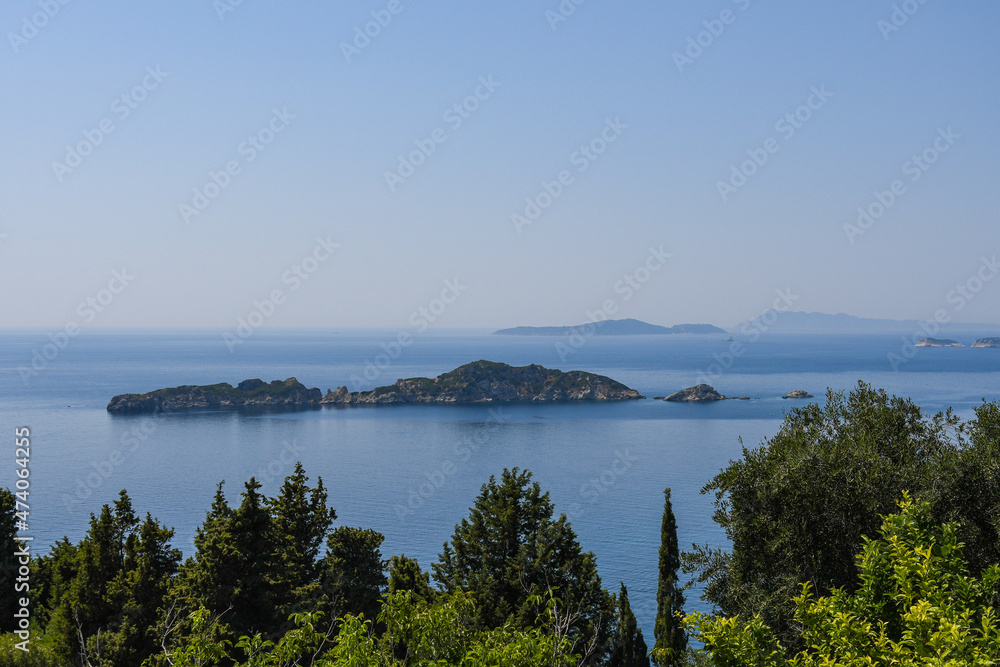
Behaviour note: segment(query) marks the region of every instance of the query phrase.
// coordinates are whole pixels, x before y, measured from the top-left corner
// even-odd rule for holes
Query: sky
[[[790,293],[796,310],[925,320],[944,310],[953,321],[1000,322],[1000,284],[994,259],[1000,251],[998,164],[1000,149],[1000,4],[991,1],[851,0],[841,2],[526,0],[495,2],[180,0],[164,3],[5,0],[0,11],[0,120],[0,327],[235,327],[241,319],[270,328],[410,327],[416,320],[441,329],[576,324],[608,314],[665,325],[704,321],[726,327],[753,317]]]

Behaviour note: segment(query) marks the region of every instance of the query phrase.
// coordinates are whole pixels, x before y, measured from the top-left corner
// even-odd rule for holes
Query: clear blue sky
[[[795,309],[895,318],[928,318],[941,308],[962,321],[1000,321],[1000,279],[985,282],[959,313],[947,295],[981,271],[981,257],[1000,253],[998,158],[1000,154],[1000,4],[986,0],[894,3],[915,11],[892,32],[893,1],[584,2],[564,21],[552,23],[558,0],[452,4],[405,0],[352,3],[185,0],[162,3],[7,0],[0,11],[0,80],[3,84],[0,166],[0,326],[187,326],[228,328],[276,289],[282,294],[267,327],[402,327],[457,277],[461,294],[435,321],[437,327],[488,327],[576,323],[611,298],[623,316],[659,323],[708,322],[728,326],[767,309],[779,288],[797,294]],[[511,219],[565,169],[572,180],[534,222],[516,229]],[[185,221],[180,208],[232,160],[239,171],[206,208]],[[385,174],[436,132],[445,141],[393,190]],[[902,187],[891,206],[859,236],[844,230],[897,179]],[[718,186],[749,154],[767,152],[767,161],[724,201]],[[303,283],[286,273],[317,250],[317,236],[341,245]],[[652,246],[672,255],[637,292],[618,283],[645,263]],[[70,173],[55,164],[103,123],[114,127]],[[124,266],[128,285],[90,321],[81,314]],[[343,48],[382,10],[392,20],[348,60]],[[256,155],[243,142],[268,127],[275,110],[293,115]],[[952,137],[925,172],[905,164],[950,129]],[[614,139],[593,162],[574,152],[603,134]],[[711,30],[700,53],[679,68],[676,55]],[[796,110],[809,118],[790,134],[778,121]],[[479,91],[466,118],[445,113]],[[799,110],[823,86],[832,96]]]

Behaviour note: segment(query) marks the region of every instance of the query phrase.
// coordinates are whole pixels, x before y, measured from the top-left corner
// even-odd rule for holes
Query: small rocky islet
[[[200,386],[190,385],[161,389],[143,394],[123,394],[113,397],[106,408],[108,412],[116,414],[134,414],[234,408],[261,408],[305,409],[326,405],[443,404],[536,401],[610,401],[644,399],[638,392],[605,376],[579,371],[564,372],[535,365],[516,367],[502,363],[479,360],[433,378],[399,379],[395,384],[360,392],[349,392],[345,386],[322,394],[318,388],[308,388],[293,377],[268,383],[258,379],[245,380],[235,387],[227,383]]]
[[[964,347],[963,343],[950,339],[941,339],[928,337],[924,337],[914,344],[915,347]]]
[[[695,403],[728,400],[751,400],[749,396],[728,397],[722,394],[709,385],[705,384],[699,384],[676,392],[667,396],[655,396],[653,400],[662,400],[670,402],[691,402]],[[815,398],[809,392],[799,389],[790,392],[780,398],[787,399],[804,399]]]

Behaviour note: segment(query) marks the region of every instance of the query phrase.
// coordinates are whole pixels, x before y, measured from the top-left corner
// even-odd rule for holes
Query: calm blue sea
[[[219,332],[103,332],[87,330],[26,378],[22,371],[49,341],[49,331],[0,331],[0,423],[8,437],[6,464],[0,460],[0,483],[14,486],[14,427],[31,427],[31,531],[42,549],[64,535],[78,541],[85,532],[89,515],[127,488],[140,512],[148,511],[176,530],[175,544],[190,555],[196,526],[203,520],[218,481],[225,480],[230,501],[236,503],[244,481],[255,474],[273,494],[297,459],[327,483],[339,523],[374,528],[385,535],[383,556],[404,553],[428,568],[488,477],[515,466],[531,470],[561,512],[569,515],[585,549],[595,551],[605,585],[613,591],[624,580],[641,625],[651,634],[655,609],[656,565],[664,487],[672,487],[681,543],[724,543],[723,533],[711,522],[712,500],[698,491],[744,444],[753,447],[776,432],[784,410],[801,403],[779,399],[790,390],[805,389],[821,400],[826,388],[850,389],[859,379],[912,398],[932,412],[950,407],[967,416],[982,399],[1000,399],[1000,350],[923,348],[895,371],[886,358],[903,344],[898,336],[771,335],[742,341],[744,353],[727,360],[723,336],[594,337],[575,349],[559,338],[493,336],[477,331],[419,334],[392,359],[397,331],[258,332],[231,353]],[[296,377],[309,387],[366,389],[404,377],[433,376],[478,358],[607,374],[652,398],[695,384],[706,374],[722,394],[760,398],[700,405],[648,401],[570,405],[357,407],[274,414],[205,413],[159,417],[111,417],[104,408],[112,395],[178,385]]]

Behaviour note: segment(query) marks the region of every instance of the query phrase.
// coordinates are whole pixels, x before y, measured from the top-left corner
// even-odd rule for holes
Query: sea
[[[76,542],[86,534],[90,517],[126,489],[141,516],[148,512],[176,531],[173,544],[188,555],[220,481],[230,502],[237,505],[244,483],[253,475],[272,496],[299,460],[311,478],[323,477],[338,524],[371,528],[383,533],[382,557],[405,553],[429,570],[459,521],[466,517],[482,485],[508,467],[529,470],[560,512],[568,515],[584,549],[594,552],[605,587],[615,593],[624,581],[641,628],[652,637],[664,488],[671,488],[681,548],[697,543],[726,547],[725,533],[712,521],[714,496],[701,490],[726,464],[775,435],[786,412],[811,401],[823,402],[827,391],[849,391],[859,380],[912,399],[931,413],[951,408],[967,418],[982,401],[1000,400],[1000,349],[914,348],[898,335],[763,334],[726,340],[724,335],[597,336],[576,338],[499,336],[486,331],[259,330],[235,345],[218,331],[94,330],[67,339],[47,330],[0,330],[0,425],[7,436],[6,455],[0,461],[0,484],[15,487],[15,428],[30,428],[29,533],[39,554],[65,535]],[[409,377],[434,376],[478,359],[604,374],[641,392],[648,400],[568,404],[353,406],[293,412],[209,412],[151,416],[112,416],[105,409],[112,395],[183,385],[296,378],[309,387],[365,390]],[[726,395],[752,398],[692,405],[651,400],[704,381]],[[688,592],[688,609],[709,610],[697,587]],[[781,399],[798,388],[816,395],[812,400]],[[969,344],[977,335],[948,334]]]

